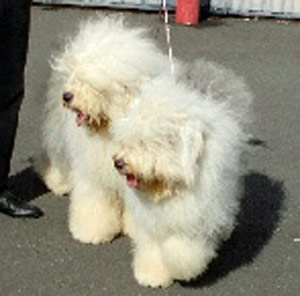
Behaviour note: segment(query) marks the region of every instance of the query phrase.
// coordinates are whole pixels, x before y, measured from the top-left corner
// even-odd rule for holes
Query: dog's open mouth
[[[75,110],[76,114],[76,122],[77,126],[82,126],[85,122],[89,120],[89,116],[84,114],[80,111],[79,110]]]
[[[75,119],[77,126],[81,126],[87,121],[89,121],[90,117],[90,116],[85,114],[78,109],[79,108],[74,107],[69,104],[65,102],[64,101],[63,106],[66,108],[76,113],[76,119]]]
[[[127,174],[126,177],[127,180],[127,184],[129,187],[138,188],[139,184],[139,182],[137,178],[132,174]]]

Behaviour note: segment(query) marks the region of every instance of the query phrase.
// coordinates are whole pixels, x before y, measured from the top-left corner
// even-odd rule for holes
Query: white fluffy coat
[[[244,127],[251,96],[244,82],[229,72],[231,78],[228,82],[222,78],[226,70],[212,63],[201,60],[192,67],[179,72],[176,80],[169,76],[163,75],[143,87],[139,104],[130,112],[128,117],[115,122],[113,131],[115,146],[114,159],[122,159],[126,165],[120,173],[141,180],[141,186],[126,186],[125,203],[131,218],[130,234],[134,243],[134,256],[133,265],[135,277],[140,284],[153,287],[166,287],[176,280],[190,280],[203,272],[211,260],[216,256],[217,248],[221,241],[229,237],[234,227],[236,214],[239,206],[239,181],[242,171],[240,159],[245,147],[247,136],[244,131]],[[196,82],[197,77],[205,76],[206,72],[210,80]],[[240,99],[242,108],[235,106]],[[157,184],[163,185],[160,189]],[[182,79],[184,83],[177,81]]]
[[[46,119],[43,128],[43,143],[47,161],[39,169],[47,185],[55,194],[60,195],[70,192],[69,228],[74,238],[86,243],[98,244],[113,239],[122,229],[123,202],[121,198],[123,191],[124,183],[114,169],[111,157],[112,152],[109,129],[114,120],[125,115],[130,107],[135,101],[141,85],[167,68],[167,58],[163,56],[153,42],[147,35],[145,29],[128,27],[122,19],[108,17],[104,19],[98,18],[81,23],[78,31],[75,36],[69,39],[62,52],[54,57],[45,114]],[[79,127],[75,124],[78,116],[63,106],[62,96],[64,92],[70,92],[75,96],[67,107],[74,111],[79,110],[88,120]]]

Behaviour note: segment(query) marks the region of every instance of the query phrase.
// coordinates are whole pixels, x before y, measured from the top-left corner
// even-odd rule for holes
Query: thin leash
[[[170,26],[169,17],[167,6],[167,0],[162,0],[162,7],[164,14],[164,22],[165,28],[166,40],[168,48],[168,53],[170,64],[170,70],[172,75],[174,75],[174,63],[173,54],[173,50],[171,42],[171,30]]]

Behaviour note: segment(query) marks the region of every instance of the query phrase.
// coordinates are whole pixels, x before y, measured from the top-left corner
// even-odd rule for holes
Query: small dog
[[[122,230],[123,202],[122,198],[124,185],[123,181],[114,169],[111,157],[111,137],[109,129],[114,120],[126,115],[131,105],[135,103],[141,86],[150,79],[164,71],[168,67],[167,60],[142,28],[129,28],[121,18],[108,17],[104,19],[89,20],[82,23],[76,35],[68,41],[63,51],[54,58],[46,106],[45,123],[43,127],[43,144],[46,156],[46,162],[39,162],[38,168],[47,186],[57,195],[70,194],[69,228],[74,238],[82,242],[96,244],[112,240]]]
[[[247,136],[245,129],[245,122],[252,97],[245,83],[231,72],[213,63],[201,60],[191,66],[182,68],[174,78],[169,75],[161,75],[143,86],[138,103],[129,113],[127,117],[114,122],[112,130],[115,153],[113,157],[116,169],[126,178],[127,186],[124,194],[125,203],[131,222],[129,233],[134,243],[134,256],[133,263],[134,275],[139,284],[152,287],[166,287],[176,280],[188,281],[200,275],[216,255],[219,244],[229,237],[235,225],[235,219],[239,206],[239,180],[242,172],[241,155],[246,146]],[[197,77],[204,79],[198,82]]]

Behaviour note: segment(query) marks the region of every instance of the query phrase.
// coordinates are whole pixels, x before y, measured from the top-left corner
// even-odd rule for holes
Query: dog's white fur
[[[121,197],[123,193],[124,182],[113,168],[109,127],[114,120],[126,114],[131,104],[135,103],[137,95],[142,84],[167,68],[167,58],[163,56],[153,42],[147,35],[145,30],[140,28],[129,28],[121,18],[108,18],[102,19],[94,19],[82,23],[76,35],[68,41],[63,51],[55,57],[52,66],[52,72],[46,106],[46,118],[43,130],[43,143],[46,153],[46,162],[38,168],[41,172],[46,184],[55,194],[60,195],[70,192],[69,228],[74,238],[82,242],[96,244],[112,240],[121,231],[123,206]],[[88,118],[82,127],[77,127],[75,122],[76,118],[75,112],[70,111],[63,107],[62,96],[64,92],[72,92],[74,96],[72,102],[66,106],[73,110],[79,110]]]
[[[114,160],[124,160],[125,166],[119,171],[130,179],[133,175],[137,184],[125,187],[125,202],[131,221],[130,234],[134,243],[134,253],[133,266],[135,278],[142,285],[154,287],[166,287],[176,280],[191,280],[203,272],[211,260],[216,256],[217,248],[221,241],[229,237],[235,225],[235,218],[239,205],[239,181],[242,171],[240,159],[245,147],[247,137],[244,128],[251,96],[244,82],[229,71],[212,63],[200,59],[194,66],[181,69],[175,78],[164,75],[155,79],[143,87],[139,101],[126,118],[115,121],[113,125],[113,140],[115,144]]]

